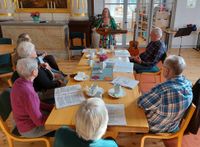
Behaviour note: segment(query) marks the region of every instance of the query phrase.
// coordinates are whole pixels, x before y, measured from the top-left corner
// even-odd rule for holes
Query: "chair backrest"
[[[11,58],[11,54],[9,52],[8,54],[4,54],[0,55],[0,67],[3,66],[12,66]]]
[[[70,39],[71,46],[74,46],[73,39],[77,39],[75,38],[80,39],[81,39],[81,45],[84,46],[84,33],[80,32],[70,32],[70,37],[69,35]]]
[[[10,94],[10,89],[6,89],[8,90],[3,91],[1,95],[0,96],[0,115],[3,120],[3,121],[7,120],[7,119],[9,116],[12,109],[11,109]]]
[[[166,51],[162,56],[161,58],[161,62],[164,63],[165,58],[166,60],[167,55]]]
[[[192,103],[188,109],[185,113],[184,117],[182,119],[180,126],[180,130],[178,132],[184,133],[184,132],[188,125],[191,119],[196,108],[196,106]]]
[[[0,38],[0,44],[12,44],[12,39],[8,38]]]

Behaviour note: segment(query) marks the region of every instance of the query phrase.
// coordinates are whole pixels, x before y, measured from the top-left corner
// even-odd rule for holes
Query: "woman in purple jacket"
[[[39,137],[49,133],[52,130],[45,130],[44,125],[45,122],[48,116],[48,115],[42,113],[42,111],[46,111],[50,112],[52,110],[53,106],[54,105],[50,105],[46,104],[40,102],[38,95],[35,91],[33,86],[33,82],[36,77],[37,77],[38,73],[38,65],[36,59],[30,58],[24,58],[17,61],[17,71],[20,76],[15,82],[12,88],[11,93],[11,104],[13,112],[14,119],[16,123],[19,132],[22,136],[27,137]]]

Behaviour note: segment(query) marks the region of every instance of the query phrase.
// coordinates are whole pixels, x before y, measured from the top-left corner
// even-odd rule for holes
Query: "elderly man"
[[[19,73],[20,77],[15,82],[12,88],[11,95],[11,104],[13,112],[14,119],[16,123],[19,132],[22,136],[27,137],[39,137],[49,133],[51,131],[45,130],[44,125],[45,122],[48,116],[42,113],[41,110],[44,111],[50,112],[52,110],[53,106],[54,105],[50,105],[46,104],[40,102],[38,95],[35,91],[33,86],[33,82],[36,77],[37,77],[38,73],[38,65],[36,60],[32,58],[26,58],[18,60],[17,65],[17,72]]]
[[[156,66],[157,63],[161,60],[163,56],[166,52],[166,48],[164,42],[163,42],[160,40],[162,36],[162,30],[160,28],[156,27],[157,28],[153,28],[150,35],[151,35],[151,42],[147,45],[146,49],[147,50],[139,55],[140,56],[135,57],[131,57],[130,61],[134,62],[134,69],[137,73],[146,72],[157,72],[159,70]]]
[[[151,133],[152,132],[174,132],[178,131],[180,122],[185,112],[189,106],[191,104],[193,95],[192,92],[192,86],[190,82],[182,75],[182,73],[186,66],[184,59],[182,57],[174,55],[170,55],[164,62],[164,70],[163,75],[166,79],[167,81],[158,85],[155,87],[149,92],[139,97],[138,103],[139,107],[143,108],[145,111],[148,121]]]

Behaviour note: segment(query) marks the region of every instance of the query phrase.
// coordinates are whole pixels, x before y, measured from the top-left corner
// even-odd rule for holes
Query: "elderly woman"
[[[50,66],[52,68],[59,71],[59,68],[54,57],[55,56],[49,55],[48,56],[46,52],[38,52],[37,50],[37,55],[39,62],[47,62]],[[28,42],[32,42],[32,40],[29,35],[28,33],[23,33],[19,35],[17,41],[17,48],[18,46],[21,42],[27,41]],[[17,62],[18,57],[19,58],[16,52],[15,62]]]
[[[97,21],[95,24],[96,29],[110,29],[115,30],[117,29],[117,25],[114,19],[110,14],[110,12],[108,8],[104,8],[102,12],[102,18],[101,18],[98,20]],[[103,33],[100,37],[99,47],[106,48],[110,48],[110,45],[114,45],[114,46],[116,45],[116,41],[114,35],[108,34],[104,34],[103,36]]]
[[[67,127],[63,127],[59,129],[56,133],[54,147],[117,147],[117,143],[113,140],[109,140],[101,139],[101,138],[104,134],[106,132],[108,121],[108,113],[104,103],[102,99],[98,98],[90,98],[83,102],[77,111],[75,119],[76,131],[74,131]]]
[[[17,71],[20,76],[15,82],[12,88],[11,93],[11,104],[13,112],[14,119],[16,123],[19,132],[22,136],[27,137],[39,137],[44,135],[50,132],[49,130],[45,130],[44,125],[45,122],[48,116],[42,113],[41,110],[44,111],[48,111],[50,112],[53,107],[53,105],[49,105],[47,104],[41,103],[37,94],[34,89],[33,84],[34,79],[37,77],[38,73],[38,65],[36,60],[32,58],[26,58],[18,60],[17,65]]]
[[[40,65],[38,71],[38,76],[34,79],[33,86],[34,84],[34,89],[38,92],[43,92],[43,96],[40,97],[43,97],[44,99],[49,98],[53,98],[53,96],[54,88],[66,85],[66,81],[65,80],[61,74],[51,72],[51,67],[46,63]],[[25,58],[29,57],[33,58],[37,58],[37,55],[35,50],[35,46],[30,42],[22,42],[18,45],[17,52],[20,58]]]

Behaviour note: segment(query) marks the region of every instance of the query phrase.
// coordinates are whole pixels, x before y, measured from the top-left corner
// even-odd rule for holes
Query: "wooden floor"
[[[200,60],[200,52],[197,51],[192,49],[182,49],[181,54],[182,58],[183,56],[186,61],[187,65],[186,71],[185,69],[184,75],[194,84],[197,79],[199,79],[200,67],[199,68]],[[139,145],[142,134],[124,133],[120,133],[118,137],[117,138],[117,143],[118,143],[120,147],[139,147]],[[62,60],[58,59],[58,63],[60,68],[65,72],[63,73],[69,73],[69,74],[74,72],[77,64],[79,60],[78,61],[78,57],[76,60],[71,60],[70,62],[66,60]],[[188,135],[184,136],[183,145],[183,147],[199,147],[200,145],[200,132],[199,130],[198,135]],[[163,147],[165,146],[161,140],[147,140],[145,143],[145,147]],[[15,147],[44,147],[44,144],[38,143],[15,143]],[[5,137],[0,130],[0,147],[8,147]],[[8,86],[4,80],[0,80],[0,91],[8,87]],[[167,54],[178,54],[178,49],[170,49]],[[173,147],[171,143],[168,147]],[[53,139],[51,139],[51,143],[53,144]]]

